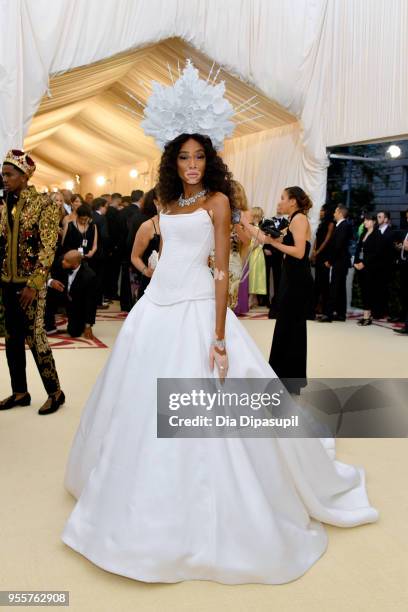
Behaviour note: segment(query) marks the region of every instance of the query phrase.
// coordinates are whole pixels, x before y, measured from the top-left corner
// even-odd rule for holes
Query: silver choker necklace
[[[199,199],[204,196],[208,193],[208,189],[205,189],[188,198],[183,198],[181,194],[177,202],[178,206],[183,207],[188,206],[193,204]]]

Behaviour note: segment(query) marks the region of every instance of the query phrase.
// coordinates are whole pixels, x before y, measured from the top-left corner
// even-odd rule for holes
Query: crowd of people
[[[155,188],[147,192],[135,189],[129,197],[116,193],[95,197],[91,192],[83,196],[65,189],[51,194],[52,201],[58,207],[60,220],[57,250],[47,285],[45,327],[48,334],[57,333],[56,315],[61,309],[66,312],[68,320],[67,332],[74,337],[82,335],[91,339],[97,309],[107,309],[114,300],[118,300],[122,311],[129,312],[146,288],[154,272],[160,249],[160,231],[159,214],[161,207]],[[391,322],[406,322],[408,314],[408,230],[393,228],[388,211],[363,212],[359,221],[351,220],[346,206],[339,204],[334,208],[325,203],[320,209],[320,220],[310,253],[310,260],[314,274],[314,300],[308,306],[308,319],[316,319],[322,322],[345,321],[347,313],[347,276],[354,269],[351,304],[364,311],[357,323],[363,326],[371,325],[373,320],[386,318]],[[238,315],[247,313],[255,306],[267,307],[269,319],[276,318],[283,257],[283,253],[267,244],[263,245],[239,224],[231,224],[229,276],[229,306]],[[234,205],[245,214],[252,226],[259,227],[265,218],[263,209],[259,206],[249,207],[244,187],[234,180]],[[288,225],[287,216],[282,214],[278,203],[276,214],[269,220],[284,237]],[[408,333],[408,324],[402,329],[396,329],[396,333]]]
[[[389,212],[382,210],[375,213],[363,212],[359,220],[350,219],[347,207],[341,204],[334,207],[324,204],[320,211],[320,220],[310,254],[311,265],[314,271],[314,298],[308,306],[308,318],[327,323],[347,320],[347,276],[354,269],[354,281],[352,285],[351,305],[364,311],[357,322],[361,326],[371,325],[374,319],[386,319],[391,323],[401,322],[406,323],[408,314],[408,209],[406,213],[407,228],[396,228],[391,224]],[[268,306],[270,318],[276,318],[283,254],[267,245],[260,245],[253,236],[249,241],[238,237],[233,230],[231,244],[231,253],[241,252],[242,265],[239,272],[234,261],[233,274],[242,277],[237,290],[230,292],[230,304],[238,315],[247,312],[255,305]],[[253,226],[258,227],[264,219],[264,212],[259,206],[249,209],[245,201],[242,210],[246,210]],[[278,203],[277,213],[270,220],[284,237],[289,221],[280,211]],[[396,329],[396,333],[407,333],[407,324],[403,330]]]
[[[68,316],[67,332],[73,336],[93,337],[92,330],[97,309],[107,309],[114,300],[119,300],[122,311],[128,312],[143,293],[145,287],[154,270],[148,261],[154,250],[158,251],[160,238],[158,219],[158,202],[153,189],[146,193],[140,190],[134,190],[129,198],[118,193],[108,194],[95,198],[92,193],[87,193],[85,197],[67,190],[51,194],[51,199],[59,209],[60,221],[57,248],[48,283],[45,316],[45,325],[48,335],[57,332],[55,315],[61,308],[65,310]]]

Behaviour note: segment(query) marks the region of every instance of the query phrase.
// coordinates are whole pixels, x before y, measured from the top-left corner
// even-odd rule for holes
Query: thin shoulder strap
[[[291,217],[290,222],[292,222],[293,218],[299,213],[301,213],[301,210],[299,209],[297,210],[293,213]]]
[[[157,232],[155,224],[153,217],[151,220],[153,224],[154,228],[155,234],[158,234],[158,230]]]

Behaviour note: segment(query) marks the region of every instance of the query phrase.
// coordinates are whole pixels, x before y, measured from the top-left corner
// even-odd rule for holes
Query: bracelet
[[[226,348],[226,344],[225,339],[215,339],[212,341],[212,345],[216,348],[220,350],[225,350]]]
[[[144,273],[148,266],[146,264],[141,271],[141,274],[144,275]]]

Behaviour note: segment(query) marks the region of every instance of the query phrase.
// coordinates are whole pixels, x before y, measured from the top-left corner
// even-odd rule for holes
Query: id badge
[[[88,243],[87,239],[83,239],[82,243],[82,247],[85,248],[87,247],[87,241]]]

